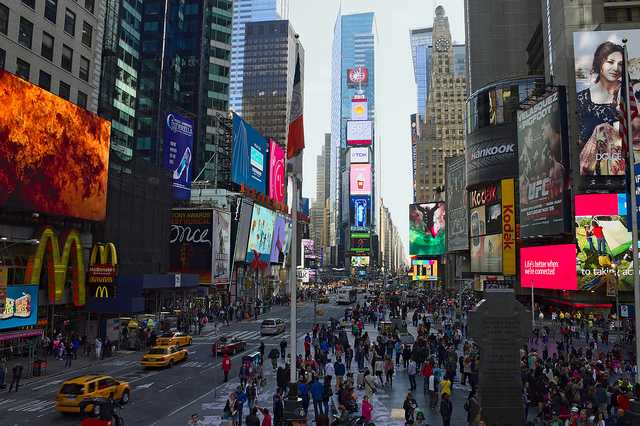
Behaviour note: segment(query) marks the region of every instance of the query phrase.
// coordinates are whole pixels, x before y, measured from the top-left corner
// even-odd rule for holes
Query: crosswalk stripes
[[[2,398],[0,401],[0,409],[5,410],[12,412],[40,412],[47,411],[51,409],[55,406],[55,401],[47,400],[28,400],[18,401],[15,399],[6,399]]]
[[[184,368],[202,368],[207,367],[212,365],[212,363],[211,362],[191,361],[187,361],[180,364],[179,363],[179,367]]]

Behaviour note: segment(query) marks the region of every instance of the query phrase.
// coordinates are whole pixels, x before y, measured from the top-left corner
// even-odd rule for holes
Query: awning
[[[565,306],[570,306],[577,309],[610,309],[614,306],[610,303],[591,303],[575,301],[572,301],[564,299],[559,299],[543,297],[542,299],[545,301]]]
[[[43,329],[34,329],[32,330],[24,330],[8,332],[4,333],[0,333],[0,342],[21,338],[38,337],[43,335]]]

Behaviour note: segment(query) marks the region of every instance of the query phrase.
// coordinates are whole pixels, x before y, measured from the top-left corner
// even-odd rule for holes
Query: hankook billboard
[[[471,186],[493,181],[503,178],[517,175],[517,149],[516,142],[512,137],[509,126],[490,126],[467,135],[465,154],[466,160],[467,185]]]

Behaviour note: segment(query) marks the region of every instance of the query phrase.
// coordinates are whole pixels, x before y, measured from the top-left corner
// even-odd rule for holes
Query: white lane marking
[[[151,387],[154,383],[155,382],[151,382],[146,384],[140,385],[139,384],[136,388],[136,390],[139,389],[147,389]]]
[[[54,380],[33,388],[33,390],[35,390],[36,391],[50,386],[59,384],[63,382],[64,381],[60,379],[58,380]]]

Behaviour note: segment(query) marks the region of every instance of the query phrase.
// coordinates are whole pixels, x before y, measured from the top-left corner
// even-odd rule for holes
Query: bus
[[[337,300],[337,304],[351,304],[356,302],[357,296],[357,291],[354,287],[346,286],[338,289]]]

